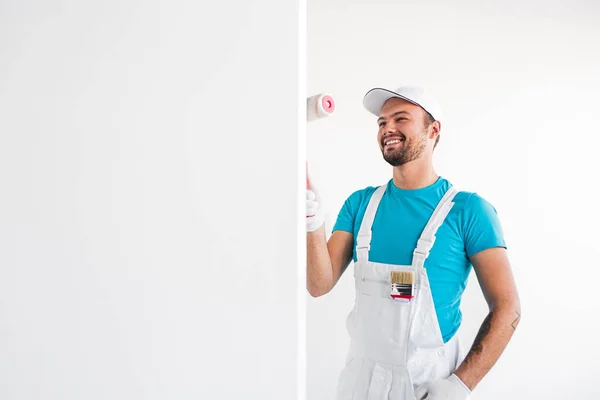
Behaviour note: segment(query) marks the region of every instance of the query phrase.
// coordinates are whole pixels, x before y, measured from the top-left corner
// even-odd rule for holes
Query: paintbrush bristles
[[[394,283],[399,284],[413,284],[414,282],[414,275],[413,271],[392,271],[391,274],[391,283],[394,284]]]

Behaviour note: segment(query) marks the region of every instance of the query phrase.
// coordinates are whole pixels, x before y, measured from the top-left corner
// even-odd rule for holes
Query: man
[[[477,194],[457,190],[434,170],[432,158],[441,133],[441,110],[435,99],[422,87],[403,86],[393,91],[375,87],[364,96],[363,106],[378,118],[377,140],[384,159],[393,167],[393,176],[385,185],[358,190],[348,197],[339,214],[330,239],[326,240],[323,211],[319,206],[319,199],[314,190],[307,190],[307,289],[313,297],[321,296],[332,290],[349,264],[353,260],[356,292],[355,305],[346,322],[351,342],[347,361],[338,381],[337,400],[467,400],[475,387],[494,365],[507,345],[520,319],[520,302],[513,278],[499,219],[493,206]],[[461,323],[460,301],[472,267],[490,309],[467,355],[463,357],[456,333]]]

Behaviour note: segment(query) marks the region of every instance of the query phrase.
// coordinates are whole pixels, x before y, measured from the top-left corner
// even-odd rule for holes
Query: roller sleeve
[[[335,110],[335,102],[332,96],[327,94],[322,93],[307,98],[307,121],[310,122],[319,119],[327,117],[332,114]]]

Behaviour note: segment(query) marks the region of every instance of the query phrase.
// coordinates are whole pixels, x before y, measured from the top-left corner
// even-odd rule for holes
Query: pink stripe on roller
[[[323,97],[321,101],[323,108],[326,112],[331,113],[335,110],[335,103],[332,97],[327,95]]]

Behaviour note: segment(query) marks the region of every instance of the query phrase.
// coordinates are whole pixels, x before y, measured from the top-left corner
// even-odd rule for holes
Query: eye
[[[396,119],[397,122],[405,120],[407,120],[407,118],[401,117],[400,117]]]
[[[380,128],[384,126],[385,124],[385,122],[380,122],[379,125]]]

